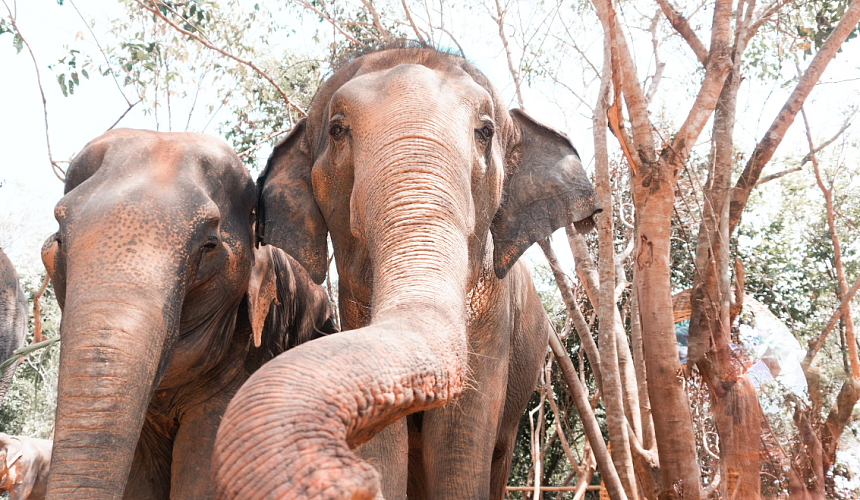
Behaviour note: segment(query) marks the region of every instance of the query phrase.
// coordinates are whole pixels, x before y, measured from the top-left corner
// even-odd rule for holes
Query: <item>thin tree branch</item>
[[[499,30],[499,35],[503,45],[506,54],[509,71],[514,82],[516,94],[519,106],[521,109],[525,109],[522,96],[520,83],[520,77],[518,72],[514,66],[511,51],[509,47],[508,40],[504,31],[504,16],[508,9],[502,10],[499,0],[495,0],[497,16],[490,16],[497,23]]]
[[[563,345],[555,332],[549,331],[549,344],[556,357],[557,362],[573,399],[581,420],[587,439],[593,450],[603,481],[612,500],[619,500],[627,498],[602,436],[600,429],[584,389],[576,375],[576,371]]]
[[[833,181],[829,189],[825,185],[822,178],[817,159],[814,153],[815,148],[805,110],[802,106],[801,112],[813,165],[817,183],[824,196],[828,227],[832,242],[834,255],[834,266],[836,270],[839,289],[843,295],[847,291],[848,287],[843,267],[841,245],[835,225],[835,217],[833,207]],[[843,323],[845,327],[845,337],[848,344],[849,358],[851,366],[852,379],[860,381],[860,366],[854,332],[854,326],[849,307],[843,314]]]
[[[763,177],[756,182],[756,186],[778,179],[786,175],[802,170],[802,165],[797,167],[793,167],[770,175]]]
[[[119,123],[131,110],[133,108],[143,100],[140,100],[134,103],[130,103],[128,107],[120,116],[107,130],[111,130],[119,124]]]
[[[135,0],[136,3],[148,11],[154,14],[165,22],[177,31],[199,42],[208,48],[217,52],[228,58],[233,60],[250,68],[267,81],[276,89],[289,106],[296,110],[301,116],[306,117],[308,113],[290,99],[284,91],[272,78],[253,63],[239,58],[233,55],[192,33],[180,27],[162,14],[160,10],[154,4],[155,0],[149,0],[152,7],[147,6],[142,0]]]
[[[659,45],[657,34],[658,22],[660,18],[659,10],[652,19],[652,20],[649,30],[652,36],[652,44],[655,61],[655,71],[645,95],[646,103],[650,104],[657,90],[662,78],[666,63],[660,60],[658,51]]]
[[[304,0],[296,0],[296,3],[306,9],[315,13],[328,22],[339,32],[346,38],[357,45],[361,46],[362,48],[367,49],[367,45],[358,40],[343,30],[339,24],[339,23],[334,20],[326,14],[317,9]]]
[[[859,276],[850,289],[845,293],[839,306],[833,313],[820,334],[814,339],[810,340],[807,353],[802,366],[808,367],[822,346],[827,336],[843,314],[850,314],[850,303],[855,294],[860,287],[860,278]]]
[[[283,129],[273,133],[267,136],[260,141],[246,149],[236,155],[240,158],[244,158],[267,142],[275,138],[290,132],[293,127]]]
[[[543,251],[552,271],[568,313],[580,338],[581,343],[588,357],[598,388],[602,385],[601,367],[601,360],[597,346],[591,335],[591,329],[585,319],[566,280],[566,276],[561,269],[560,265],[548,239],[544,238],[537,242]]]
[[[373,4],[372,0],[361,0],[363,5],[365,6],[370,13],[373,20],[373,25],[381,35],[385,43],[389,43],[391,40],[391,36],[381,23],[379,16]]]
[[[401,3],[407,18],[414,32],[418,38],[420,43],[424,46],[428,45],[427,44],[419,29],[417,27],[412,17],[405,0],[401,0]]]
[[[36,75],[37,82],[42,101],[45,127],[45,136],[49,161],[54,174],[61,182],[65,182],[65,172],[53,159],[49,135],[48,113],[47,108],[46,99],[41,81],[39,66],[30,45],[22,34],[16,23],[16,19],[6,1],[2,1],[9,15],[10,23],[16,34],[21,40],[26,47],[33,63]]]
[[[703,66],[707,66],[707,63],[709,55],[708,50],[703,44],[689,24],[688,20],[667,0],[657,0],[658,4],[675,31],[679,33],[688,44],[693,51],[699,61]]]
[[[750,194],[757,182],[765,165],[769,162],[789,127],[793,122],[801,107],[817,83],[825,69],[849,34],[860,20],[860,0],[852,0],[839,23],[816,54],[782,109],[757,145],[735,186],[732,196],[729,233],[731,234],[739,222]]]
[[[717,0],[715,6],[710,53],[708,58],[704,80],[694,103],[685,121],[678,131],[672,143],[671,153],[679,156],[679,160],[685,161],[690,151],[705,125],[713,113],[727,76],[732,68],[731,49],[731,24],[732,0]]]
[[[110,69],[110,62],[104,50],[101,46],[97,38],[90,25],[83,16],[75,4],[72,0],[68,0],[80,18],[83,23],[87,28],[104,59],[108,69],[115,84],[128,106],[132,106],[131,101],[127,98],[114,73]]]
[[[42,333],[41,310],[40,300],[50,281],[50,277],[47,273],[38,291],[33,295],[33,306],[34,326],[33,339],[32,344],[38,343],[42,341]]]
[[[748,31],[745,35],[744,44],[746,44],[755,34],[762,25],[775,13],[783,6],[792,0],[775,0],[775,1],[763,7],[760,13],[749,25]]]

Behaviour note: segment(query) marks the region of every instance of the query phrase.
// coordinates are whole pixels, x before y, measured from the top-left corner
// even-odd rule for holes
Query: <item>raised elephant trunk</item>
[[[69,269],[63,318],[61,326],[62,346],[60,362],[54,450],[47,499],[120,499],[127,482],[140,432],[145,420],[147,406],[169,360],[162,355],[168,342],[174,341],[178,329],[182,289],[176,276],[164,271],[153,273],[151,269],[127,269],[137,280],[117,276],[109,270],[94,271],[93,263],[76,262]],[[164,276],[155,284],[147,282],[157,276]],[[85,268],[88,272],[75,273],[76,268]]]
[[[376,471],[350,450],[371,438],[386,426],[407,414],[443,405],[462,391],[466,375],[467,351],[465,320],[468,212],[439,172],[453,158],[438,143],[405,133],[362,160],[367,170],[356,169],[356,188],[352,196],[351,222],[353,235],[366,241],[371,255],[374,286],[370,326],[308,343],[281,355],[253,375],[233,399],[222,420],[213,463],[218,498],[241,499],[284,498],[373,499],[380,487]],[[375,182],[361,182],[363,175],[374,178]]]

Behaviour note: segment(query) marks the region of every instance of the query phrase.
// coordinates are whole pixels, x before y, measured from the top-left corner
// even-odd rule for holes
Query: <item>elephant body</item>
[[[0,466],[3,470],[0,479],[0,491],[8,491],[10,500],[41,500],[45,499],[50,468],[52,442],[48,440],[31,438],[26,436],[11,436],[0,432]]]
[[[571,223],[587,231],[598,208],[593,190],[568,139],[518,110],[507,111],[487,79],[461,57],[429,49],[410,48],[379,51],[353,59],[321,85],[306,117],[274,151],[258,181],[258,238],[285,249],[305,266],[318,283],[324,279],[327,260],[326,234],[330,234],[339,277],[339,298],[343,329],[352,331],[316,341],[279,356],[249,379],[228,408],[219,433],[213,465],[220,498],[372,498],[381,492],[387,500],[442,499],[503,499],[519,419],[533,390],[545,355],[550,323],[520,255],[534,242]],[[254,429],[276,424],[285,430],[283,438],[255,453],[262,441]],[[305,370],[314,370],[314,378],[327,381],[312,392],[301,390],[307,385]],[[242,412],[253,400],[255,419],[242,419]],[[314,419],[326,421],[326,430],[319,429]],[[322,443],[310,449],[304,442]]]
[[[121,130],[114,130],[89,143],[68,167],[66,193],[55,209],[60,228],[43,246],[43,260],[52,278],[63,313],[57,413],[52,470],[47,498],[68,499],[211,499],[210,464],[212,448],[221,416],[237,388],[264,362],[294,345],[335,331],[326,294],[291,257],[275,247],[254,248],[254,183],[234,152],[222,141],[199,134]]]
[[[13,355],[14,351],[25,344],[28,321],[27,301],[19,282],[18,276],[11,262],[0,248],[0,362],[4,361]],[[0,404],[1,404],[10,385],[17,367],[17,362],[5,369],[0,377]]]

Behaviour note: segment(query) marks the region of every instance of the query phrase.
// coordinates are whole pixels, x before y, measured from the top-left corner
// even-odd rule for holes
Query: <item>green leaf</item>
[[[83,76],[87,79],[89,79],[88,72],[87,73],[86,69],[82,69],[81,72]]]
[[[75,85],[79,85],[79,78],[77,72],[73,72],[72,74],[71,72],[71,78]]]
[[[13,40],[13,45],[18,53],[22,52],[23,46],[23,39],[16,33]]]

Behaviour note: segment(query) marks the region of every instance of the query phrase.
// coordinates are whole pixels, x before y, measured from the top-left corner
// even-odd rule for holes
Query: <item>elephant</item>
[[[348,62],[320,86],[306,116],[275,148],[258,180],[257,236],[261,244],[274,244],[295,257],[319,284],[326,275],[330,234],[338,275],[342,333],[313,341],[278,356],[248,379],[227,408],[219,430],[212,464],[218,499],[373,499],[380,493],[388,500],[503,498],[519,420],[534,389],[546,352],[551,326],[525,264],[518,259],[531,244],[568,224],[588,232],[600,207],[571,140],[518,109],[508,111],[487,78],[460,56],[421,47],[397,47],[365,54]],[[278,429],[276,436],[260,429]]]
[[[295,260],[276,247],[254,247],[256,185],[238,157],[222,140],[201,134],[117,129],[92,140],[74,159],[67,170],[65,194],[54,210],[60,228],[43,246],[42,257],[62,309],[60,362],[52,471],[46,496],[56,499],[209,499],[213,493],[209,474],[212,448],[222,413],[236,390],[264,362],[292,346],[336,331],[326,293]]]
[[[24,345],[26,339],[28,320],[27,300],[20,285],[18,276],[13,265],[1,248],[0,251],[0,363],[11,357],[14,351]],[[0,377],[0,404],[1,404],[16,372],[17,362],[5,369]]]
[[[0,491],[8,491],[10,500],[41,500],[45,499],[51,459],[52,440],[38,439],[22,436],[11,436],[0,432],[0,467],[2,467],[2,476],[0,476]]]

